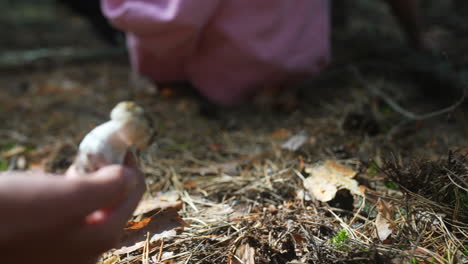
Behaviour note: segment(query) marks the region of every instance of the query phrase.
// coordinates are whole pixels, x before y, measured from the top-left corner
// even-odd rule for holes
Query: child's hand
[[[143,175],[134,167],[111,165],[103,168],[85,177],[76,177],[72,178],[50,175],[44,173],[12,172],[0,173],[0,208],[2,217],[0,219],[0,252],[2,252],[2,262],[9,263],[93,263],[102,252],[111,248],[119,238],[121,231],[137,205],[145,189]],[[66,174],[77,173],[72,166]]]

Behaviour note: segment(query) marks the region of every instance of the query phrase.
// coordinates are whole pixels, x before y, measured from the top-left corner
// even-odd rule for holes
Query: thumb
[[[93,173],[79,177],[70,178],[69,181],[72,190],[66,198],[66,202],[69,206],[71,215],[80,216],[86,216],[97,210],[111,208],[115,206],[127,198],[128,194],[136,188],[141,174],[138,170],[118,165],[111,165],[102,168]],[[68,175],[76,172],[72,166],[67,173]]]

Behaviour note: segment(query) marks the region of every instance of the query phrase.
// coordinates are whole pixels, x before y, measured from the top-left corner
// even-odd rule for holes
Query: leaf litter
[[[327,160],[322,163],[306,167],[305,172],[310,175],[304,181],[304,187],[317,199],[323,202],[327,202],[333,199],[339,189],[346,189],[355,195],[363,195],[362,187],[360,188],[357,181],[353,179],[357,173],[353,170],[346,167],[332,160]]]
[[[341,125],[335,125],[328,120],[346,116],[346,112],[335,112],[333,116],[310,118],[302,122],[300,116],[296,117],[287,130],[283,129],[288,123],[286,119],[276,126],[277,118],[271,118],[271,127],[260,130],[249,127],[258,122],[265,124],[269,114],[261,114],[259,118],[242,116],[249,125],[233,131],[227,130],[190,112],[181,112],[175,109],[171,101],[161,101],[155,107],[150,99],[142,101],[150,111],[157,113],[161,123],[171,123],[173,128],[164,130],[158,137],[159,146],[156,152],[142,153],[141,166],[147,176],[148,192],[136,211],[117,247],[102,256],[100,263],[250,263],[295,263],[411,263],[412,259],[437,263],[449,263],[446,259],[463,260],[466,241],[466,220],[463,200],[466,181],[466,156],[454,153],[435,161],[415,160],[404,164],[401,157],[380,157],[387,146],[382,140],[382,135],[363,139],[361,134],[348,134],[344,137],[340,136]],[[9,159],[25,155],[29,168],[36,163],[49,171],[60,172],[73,157],[76,151],[76,144],[90,126],[82,126],[83,131],[73,131],[58,141],[50,141],[46,132],[40,141],[27,143],[37,146],[34,150],[8,154]],[[298,131],[301,139],[291,150],[282,148],[282,141],[296,137],[289,131]],[[352,202],[350,209],[333,202],[344,189],[351,193],[344,199]],[[335,149],[345,150],[351,153],[351,158],[338,158]],[[165,142],[192,142],[179,148],[169,147]],[[378,163],[362,159],[363,152],[377,157]],[[212,142],[223,142],[223,151],[217,151],[211,146]],[[349,238],[336,244],[343,229]],[[386,187],[385,181],[394,181],[397,190]],[[310,138],[304,135],[313,135],[314,144],[310,144]],[[359,146],[360,152],[353,151],[354,146]],[[109,98],[108,108],[115,103]],[[379,149],[375,150],[373,144],[378,144]],[[379,206],[378,199],[386,204]],[[318,191],[326,196],[315,195]],[[20,129],[17,133],[28,133]]]

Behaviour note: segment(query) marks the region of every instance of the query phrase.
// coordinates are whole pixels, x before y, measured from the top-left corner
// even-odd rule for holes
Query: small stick
[[[161,238],[161,243],[158,256],[157,261],[157,263],[160,263],[162,256],[164,244],[164,238]]]

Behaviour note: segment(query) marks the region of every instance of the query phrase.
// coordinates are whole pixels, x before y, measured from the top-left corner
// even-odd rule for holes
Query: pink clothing
[[[111,21],[113,25],[127,33],[127,39],[132,65],[136,70],[160,82],[188,80],[204,95],[216,103],[227,104],[237,103],[261,87],[269,87],[300,76],[314,74],[324,68],[330,59],[329,26],[329,0],[101,0],[103,12]]]

